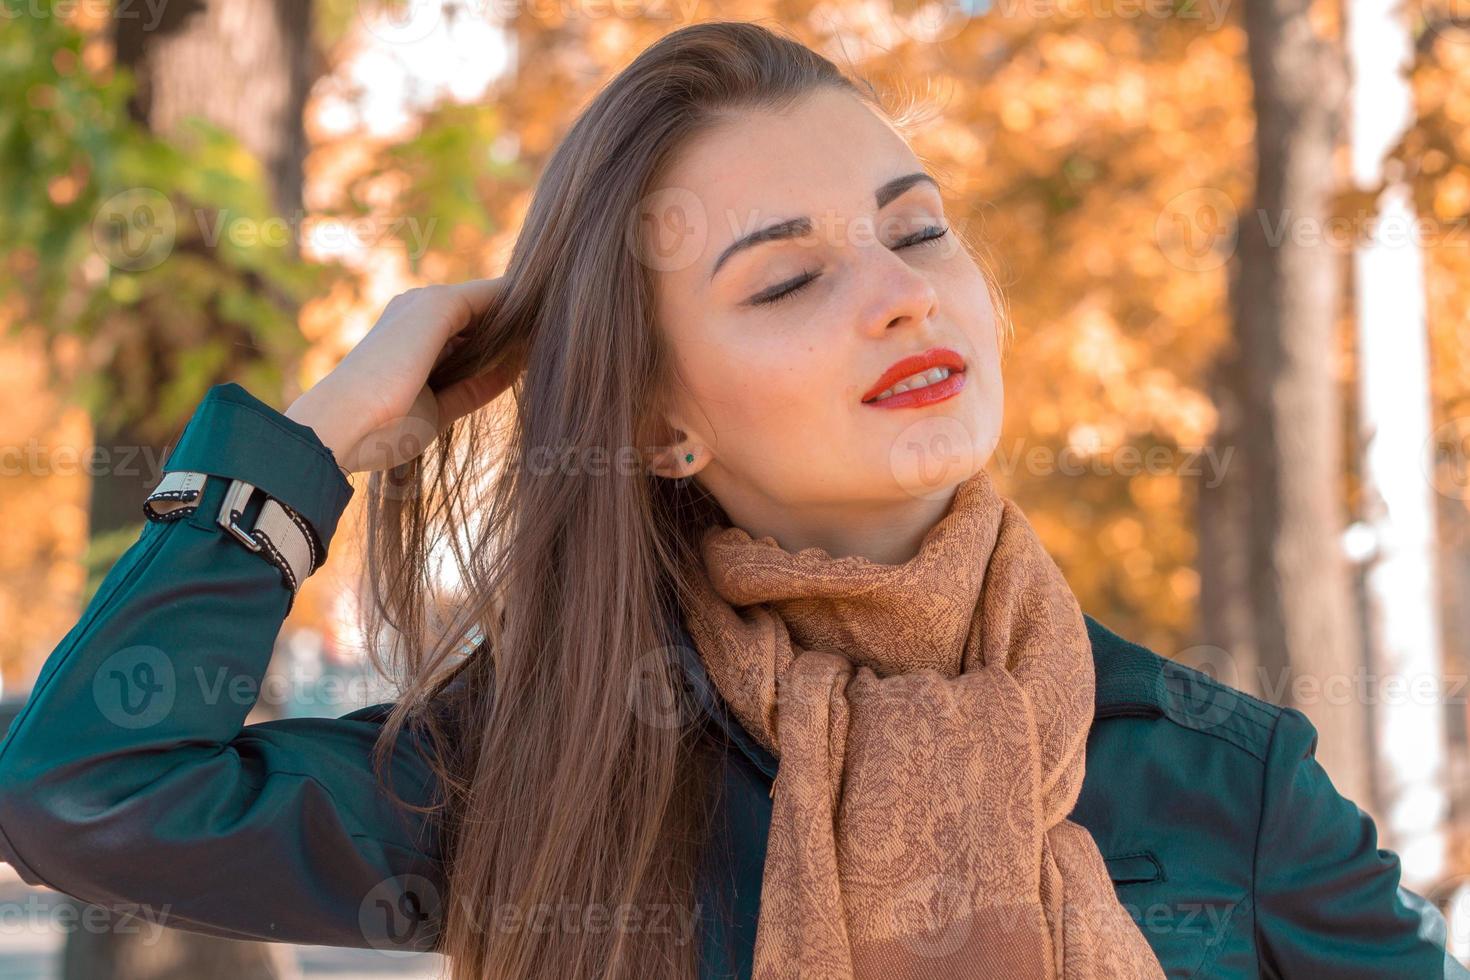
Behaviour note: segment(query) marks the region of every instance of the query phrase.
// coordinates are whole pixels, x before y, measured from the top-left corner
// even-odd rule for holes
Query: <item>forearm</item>
[[[333,394],[326,379],[296,398],[283,414],[288,418],[312,429],[320,440],[332,453],[339,466],[346,471],[344,464],[349,458],[350,452],[363,437],[355,418],[361,414],[347,407],[344,401]]]
[[[222,527],[217,517],[232,479],[264,489],[311,523],[325,550],[351,493],[306,431],[235,385],[212,388],[164,468],[206,475],[194,498],[156,499],[139,538],[115,563],[81,617],[49,656],[29,697],[0,746],[0,854],[29,884],[44,884],[94,904],[132,911],[142,904],[168,926],[230,938],[405,949],[429,949],[438,906],[437,824],[397,808],[378,779],[373,757],[389,705],[361,708],[337,718],[285,718],[248,726],[245,720],[262,695],[265,675],[292,595],[277,568]],[[408,725],[384,773],[394,792],[415,805],[427,805],[436,786],[420,734]],[[406,906],[424,913],[404,923],[392,916]]]

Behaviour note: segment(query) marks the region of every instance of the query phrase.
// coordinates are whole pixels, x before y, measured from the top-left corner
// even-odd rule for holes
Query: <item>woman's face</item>
[[[787,548],[816,544],[841,548],[846,526],[895,529],[921,511],[936,520],[958,483],[983,467],[998,441],[1003,402],[996,316],[985,279],[946,218],[939,192],[904,139],[859,98],[839,90],[823,89],[783,113],[745,112],[685,146],[650,199],[656,235],[652,241],[657,323],[671,348],[677,377],[666,420],[680,440],[664,475],[696,475],[736,523],[756,535],[772,534]],[[950,377],[888,403],[868,397],[894,385],[890,371],[899,361],[937,350],[949,352],[918,368]]]

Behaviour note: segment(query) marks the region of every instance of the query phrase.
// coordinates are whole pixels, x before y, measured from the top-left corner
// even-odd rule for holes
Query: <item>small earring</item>
[[[687,452],[685,455],[685,463],[692,463],[695,457],[692,452]]]

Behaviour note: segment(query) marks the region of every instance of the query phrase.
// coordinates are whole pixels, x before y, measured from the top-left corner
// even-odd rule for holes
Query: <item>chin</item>
[[[980,428],[969,418],[970,412],[959,415],[935,413],[917,414],[903,426],[879,450],[886,456],[888,480],[909,494],[926,498],[943,495],[983,467],[995,440],[991,425]]]

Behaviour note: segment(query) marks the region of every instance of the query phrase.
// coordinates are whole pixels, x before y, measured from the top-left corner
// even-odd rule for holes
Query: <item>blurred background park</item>
[[[740,19],[779,25],[899,101],[924,107],[913,148],[947,185],[952,223],[994,256],[1014,321],[1004,431],[990,468],[1036,526],[1088,613],[1128,638],[1261,697],[1302,709],[1322,732],[1317,754],[1340,790],[1369,812],[1404,863],[1404,882],[1447,910],[1454,953],[1470,958],[1470,725],[1470,7],[1458,0],[898,0],[409,0],[0,0],[0,623],[0,682],[11,714],[103,575],[142,529],[141,501],[193,409],[211,385],[233,380],[280,409],[332,368],[395,294],[416,285],[500,274],[541,165],[588,96],[654,38],[694,20]],[[358,553],[352,504],[326,566],[302,587],[270,668],[290,693],[251,716],[339,715],[390,696],[368,675],[354,623]],[[164,957],[127,959],[123,937],[65,928],[61,897],[10,878],[1,879],[0,977],[183,977]],[[222,976],[432,976],[439,959],[178,937],[178,943],[221,944]]]

